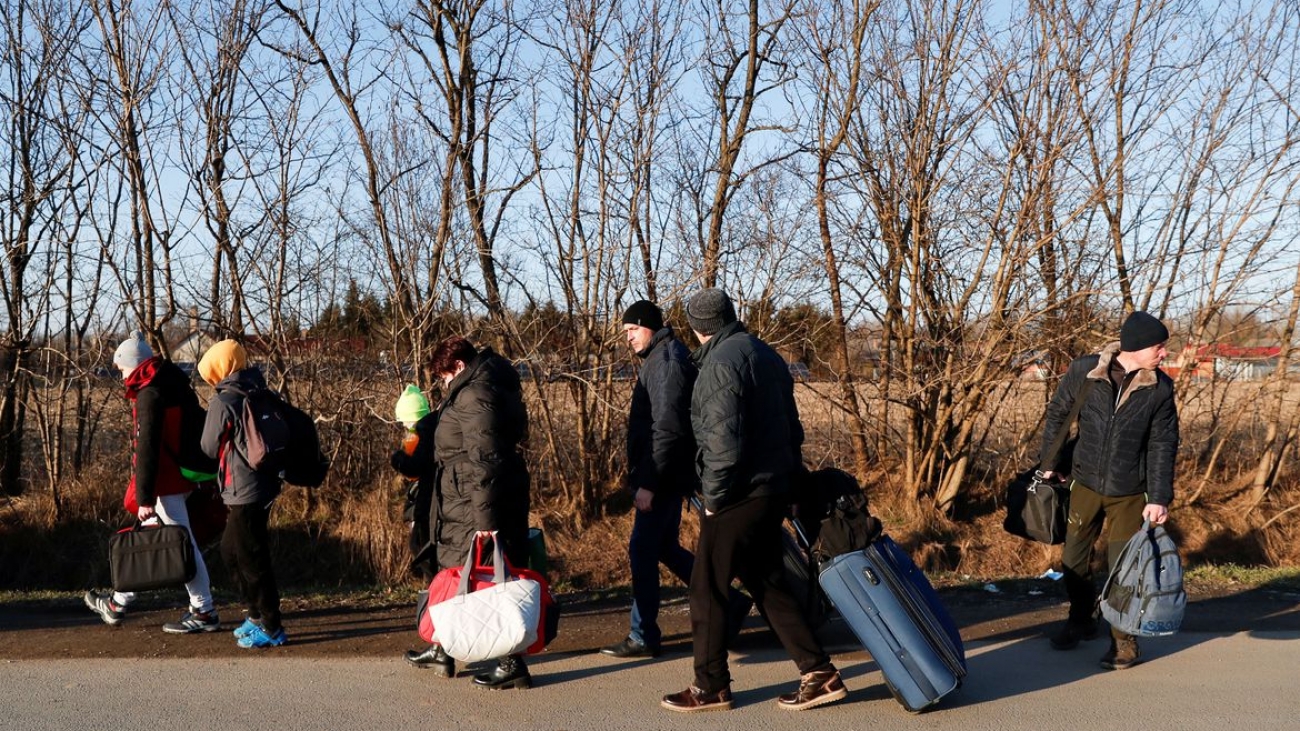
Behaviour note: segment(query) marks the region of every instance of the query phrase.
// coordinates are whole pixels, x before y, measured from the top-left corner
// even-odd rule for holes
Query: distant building
[[[197,363],[212,345],[218,342],[217,338],[203,330],[192,330],[171,346],[172,361],[179,363]]]
[[[1175,360],[1176,365],[1165,369],[1175,376],[1182,370],[1192,369],[1194,378],[1247,381],[1264,379],[1276,372],[1283,350],[1280,345],[1257,346],[1241,346],[1225,344],[1204,344],[1185,348]],[[1290,376],[1300,376],[1300,362],[1292,361],[1288,369]]]

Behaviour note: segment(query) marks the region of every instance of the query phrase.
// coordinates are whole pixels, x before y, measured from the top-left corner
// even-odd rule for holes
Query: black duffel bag
[[[188,530],[181,525],[143,525],[138,522],[133,526],[122,530],[110,538],[110,570],[113,590],[120,592],[136,592],[182,585],[192,580],[197,570],[192,539]]]
[[[1065,540],[1070,492],[1067,482],[1042,477],[1043,472],[1049,470],[1059,473],[1058,464],[1072,464],[1074,441],[1067,438],[1092,387],[1092,381],[1086,378],[1074,398],[1070,412],[1055,436],[1040,466],[1020,473],[1008,486],[1005,497],[1006,513],[1003,529],[1014,535],[1050,545],[1062,544]]]
[[[1065,483],[1049,479],[1042,479],[1040,470],[1030,469],[1018,476],[1008,487],[1006,498],[1007,512],[1004,521],[1004,529],[1011,534],[1050,545],[1062,544],[1065,539],[1070,490]]]

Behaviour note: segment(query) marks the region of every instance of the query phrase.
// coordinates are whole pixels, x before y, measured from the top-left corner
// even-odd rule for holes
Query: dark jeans
[[[229,505],[229,514],[221,542],[222,557],[245,602],[249,618],[260,622],[269,633],[281,628],[280,599],[271,563],[268,526],[271,505]]]
[[[662,633],[657,621],[660,605],[660,579],[659,564],[662,563],[685,584],[689,585],[694,562],[694,554],[680,545],[679,536],[682,508],[682,498],[669,496],[655,497],[650,511],[636,511],[629,547],[633,597],[630,637],[652,648],[660,647]]]
[[[1096,608],[1097,590],[1091,567],[1093,548],[1102,531],[1104,521],[1107,525],[1108,566],[1112,569],[1125,544],[1141,527],[1146,498],[1144,494],[1115,497],[1103,496],[1077,482],[1072,483],[1066,537],[1062,553],[1065,587],[1070,602],[1069,621],[1084,624],[1090,622]]]
[[[781,526],[786,510],[785,500],[779,497],[765,496],[749,498],[712,516],[703,516],[690,588],[690,606],[694,649],[695,685],[707,693],[715,693],[730,686],[727,658],[728,626],[728,598],[732,578],[739,578],[759,606],[780,641],[802,674],[831,668],[830,659],[807,623],[801,604],[786,586],[782,562]]]

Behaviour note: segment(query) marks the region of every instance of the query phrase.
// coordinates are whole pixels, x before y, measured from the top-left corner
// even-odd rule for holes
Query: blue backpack
[[[1101,613],[1113,628],[1131,635],[1144,636],[1162,636],[1176,634],[1182,623],[1186,602],[1181,561],[1176,545],[1163,526],[1153,526],[1147,520],[1138,532],[1127,542],[1103,588],[1100,600]]]

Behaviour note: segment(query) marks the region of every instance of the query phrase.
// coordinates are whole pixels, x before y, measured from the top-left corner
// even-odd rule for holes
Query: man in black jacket
[[[695,294],[687,304],[687,318],[703,345],[691,357],[699,369],[691,401],[691,421],[697,447],[696,467],[700,478],[704,510],[690,591],[695,667],[694,683],[684,691],[663,697],[662,705],[672,711],[689,712],[729,709],[732,705],[727,657],[727,600],[731,581],[738,576],[758,604],[802,675],[799,690],[779,697],[778,707],[796,711],[836,701],[848,695],[839,674],[809,626],[800,603],[786,586],[782,564],[781,526],[790,503],[791,475],[801,464],[802,429],[794,399],[793,382],[785,362],[764,342],[747,332],[737,318],[730,297],[714,287]]]
[[[1078,437],[1070,473],[1071,493],[1066,538],[1062,558],[1070,607],[1068,621],[1050,641],[1055,650],[1068,650],[1097,635],[1096,588],[1090,568],[1092,550],[1105,522],[1108,526],[1108,559],[1112,569],[1125,543],[1147,519],[1153,524],[1165,523],[1173,496],[1173,472],[1179,441],[1179,427],[1172,380],[1158,368],[1167,355],[1168,329],[1156,318],[1141,311],[1132,313],[1122,325],[1120,341],[1072,362],[1047,408],[1042,450],[1045,455],[1059,430],[1072,428],[1065,422],[1084,379],[1094,382],[1078,415]],[[1127,669],[1140,661],[1137,639],[1112,629],[1112,643],[1100,662],[1105,669]]]
[[[660,654],[661,631],[657,622],[660,600],[659,563],[663,564],[685,584],[689,584],[694,561],[693,554],[679,543],[683,497],[692,493],[698,481],[694,471],[695,445],[690,422],[690,398],[697,371],[685,346],[677,339],[671,326],[665,326],[660,308],[648,300],[634,302],[622,316],[623,330],[632,351],[643,360],[633,392],[627,423],[628,488],[633,491],[636,510],[629,548],[633,596],[630,633],[624,640],[601,649],[602,654],[620,658],[654,657]]]

